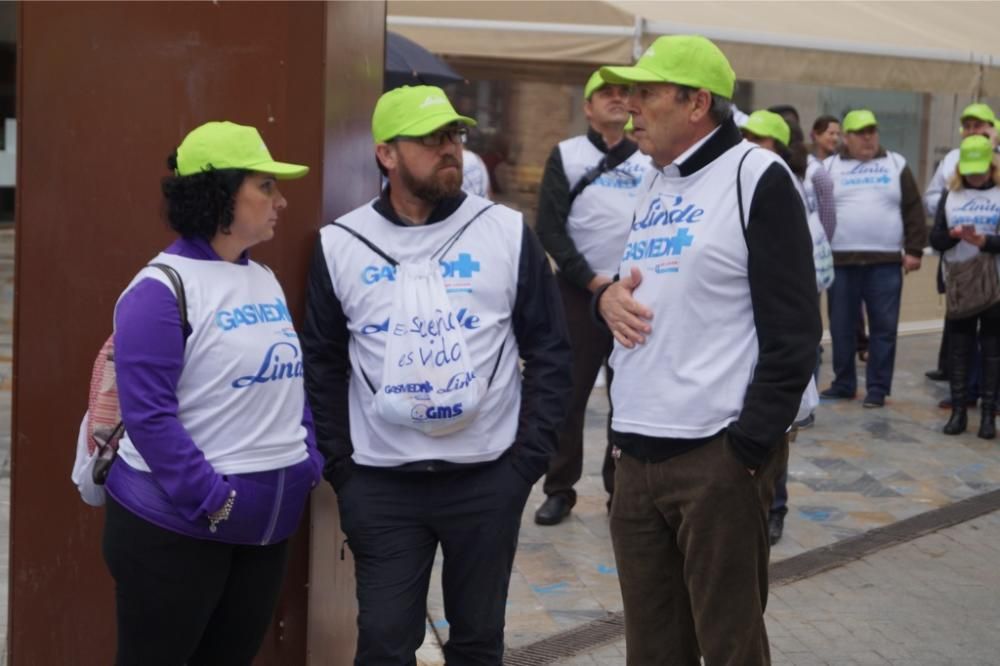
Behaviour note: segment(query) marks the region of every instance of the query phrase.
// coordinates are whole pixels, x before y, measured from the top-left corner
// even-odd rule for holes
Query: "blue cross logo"
[[[683,248],[691,246],[694,239],[688,232],[687,227],[681,227],[671,240],[671,255],[676,256],[681,254]]]
[[[474,261],[471,255],[467,253],[460,253],[457,260],[444,264],[447,266],[445,278],[455,275],[462,278],[471,278],[475,272],[480,272],[480,262]]]

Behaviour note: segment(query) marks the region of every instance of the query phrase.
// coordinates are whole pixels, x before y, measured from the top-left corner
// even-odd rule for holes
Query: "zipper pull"
[[[342,544],[340,555],[340,560],[343,561],[345,560],[345,548],[349,540],[345,538]]]

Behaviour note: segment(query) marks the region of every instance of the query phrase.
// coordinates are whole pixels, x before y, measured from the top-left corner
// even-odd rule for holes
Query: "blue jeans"
[[[869,345],[866,375],[866,388],[869,395],[883,397],[891,392],[902,284],[902,269],[899,263],[840,266],[835,267],[835,279],[828,291],[830,330],[833,346],[833,368],[835,376],[831,386],[847,393],[856,393],[857,381],[855,362],[857,321],[862,300],[865,305],[869,321]]]

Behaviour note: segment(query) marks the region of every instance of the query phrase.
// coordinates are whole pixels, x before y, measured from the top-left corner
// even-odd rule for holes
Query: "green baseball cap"
[[[732,97],[735,81],[735,74],[727,58],[715,44],[703,36],[695,35],[673,35],[657,38],[634,66],[604,66],[599,71],[606,82],[620,84],[651,83],[670,83],[697,88],[704,88],[728,100]]]
[[[865,109],[857,109],[851,111],[846,114],[843,120],[842,127],[845,132],[856,132],[869,127],[878,125],[877,119],[872,111]]]
[[[779,114],[766,110],[757,110],[750,114],[746,122],[742,125],[742,129],[760,137],[769,137],[787,146],[790,140],[791,131],[787,123]]]
[[[403,86],[384,93],[377,102],[372,118],[372,133],[375,143],[384,143],[398,136],[425,136],[446,125],[457,121],[473,127],[477,124],[475,120],[458,114],[441,88],[433,86]]]
[[[958,170],[961,175],[983,174],[988,172],[994,156],[992,142],[986,137],[979,135],[966,137],[961,143]]]
[[[983,103],[975,103],[969,105],[963,109],[960,119],[973,118],[989,123],[995,123],[996,117],[992,109],[987,105]]]
[[[629,117],[623,129],[626,132],[630,132],[634,131],[634,126],[633,119],[630,114]]]
[[[607,84],[601,75],[600,70],[596,70],[589,78],[585,86],[584,94],[586,100],[589,100],[595,91]]]
[[[274,175],[277,179],[295,179],[307,175],[309,166],[274,161],[256,128],[225,121],[215,121],[206,123],[191,131],[184,139],[177,150],[177,176],[187,176],[215,169],[245,169]]]

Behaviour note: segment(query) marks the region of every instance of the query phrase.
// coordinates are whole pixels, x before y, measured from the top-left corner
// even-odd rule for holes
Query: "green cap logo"
[[[842,125],[844,132],[856,132],[866,128],[878,125],[876,117],[872,111],[865,109],[851,110],[845,116]]]
[[[215,169],[243,169],[271,174],[280,179],[296,179],[308,174],[309,166],[274,161],[256,128],[226,121],[206,123],[193,130],[186,136],[177,150],[177,176],[187,176]]]
[[[772,138],[787,147],[791,133],[788,124],[779,114],[766,110],[759,110],[752,112],[741,129],[763,138]]]
[[[705,89],[726,99],[732,98],[735,81],[735,74],[727,58],[715,44],[703,36],[693,35],[674,35],[661,37],[654,41],[635,65],[630,67],[606,66],[599,71],[606,82],[619,84],[654,83],[667,83]]]
[[[425,136],[446,125],[459,121],[469,126],[476,126],[476,120],[458,114],[442,90],[434,86],[404,86],[384,93],[377,102],[372,118],[372,133],[375,143],[383,143],[399,136]]]
[[[976,135],[965,138],[960,145],[960,156],[958,170],[961,175],[983,174],[988,172],[994,156],[992,142],[984,136]]]

